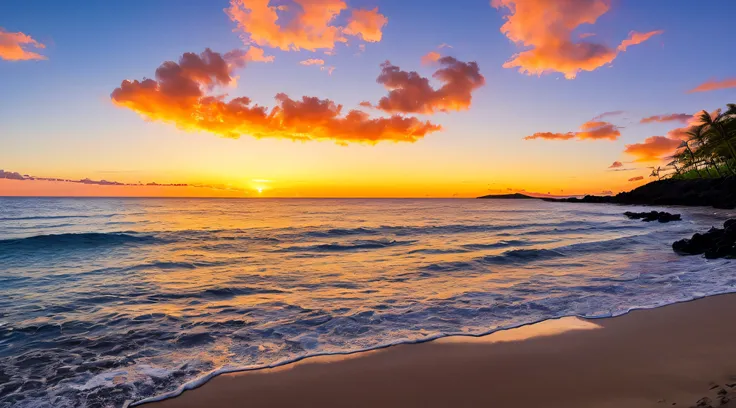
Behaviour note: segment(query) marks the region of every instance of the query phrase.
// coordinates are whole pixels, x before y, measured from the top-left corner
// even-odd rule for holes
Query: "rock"
[[[662,223],[666,223],[672,221],[681,221],[681,214],[672,214],[665,212],[659,212],[655,211],[638,213],[634,212],[628,212],[628,211],[623,214],[631,219],[640,219],[645,222],[658,221]]]
[[[704,397],[697,401],[696,406],[697,407],[711,407],[712,400],[711,399],[707,397]]]
[[[736,258],[736,220],[729,220],[724,223],[724,229],[720,229],[714,227],[704,234],[696,233],[689,239],[684,239],[674,242],[672,245],[673,250],[680,255],[697,255],[704,254],[705,258],[709,259],[726,258]]]
[[[724,229],[728,230],[729,229],[732,227],[736,227],[736,219],[730,219],[724,222]]]

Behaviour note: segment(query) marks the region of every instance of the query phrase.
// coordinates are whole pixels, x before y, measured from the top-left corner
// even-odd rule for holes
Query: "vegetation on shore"
[[[671,162],[664,168],[660,167],[654,168],[651,176],[660,179],[666,178],[683,179],[723,178],[736,175],[736,104],[728,104],[725,111],[717,110],[711,114],[704,110],[698,117],[700,124],[689,128],[685,133],[686,137],[677,151],[671,158]]]

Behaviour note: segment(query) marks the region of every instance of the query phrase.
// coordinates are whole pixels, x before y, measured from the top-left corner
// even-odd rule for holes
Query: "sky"
[[[459,1],[369,0],[130,0],[125,2],[4,0],[0,10],[0,195],[122,196],[349,197],[462,197],[519,192],[559,195],[606,194],[629,190],[652,180],[651,167],[663,166],[700,110],[714,111],[736,101],[736,55],[724,51],[732,34],[730,18],[736,14],[736,2],[725,0],[702,2],[659,0],[465,0]]]

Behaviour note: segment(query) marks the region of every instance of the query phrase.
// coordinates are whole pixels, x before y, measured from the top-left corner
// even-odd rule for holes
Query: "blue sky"
[[[224,180],[233,172],[233,181],[273,175],[290,178],[273,167],[286,165],[279,160],[304,160],[304,174],[335,185],[347,181],[330,174],[371,172],[377,166],[389,173],[411,173],[411,177],[372,179],[374,185],[422,181],[430,186],[439,166],[457,175],[441,182],[471,181],[480,194],[492,180],[502,179],[506,188],[544,188],[522,177],[515,185],[508,173],[548,170],[561,179],[548,189],[590,189],[590,181],[579,185],[572,179],[582,172],[600,174],[612,161],[620,159],[625,144],[640,142],[649,136],[666,134],[673,124],[646,126],[622,122],[621,137],[615,141],[522,141],[522,137],[538,132],[569,132],[602,112],[624,110],[632,123],[645,116],[669,113],[692,113],[736,101],[734,88],[688,95],[686,91],[707,80],[733,77],[736,56],[723,50],[732,35],[731,17],[736,15],[736,1],[710,1],[706,10],[700,2],[616,0],[594,26],[580,27],[580,31],[595,31],[597,40],[615,46],[632,30],[665,32],[622,53],[611,64],[568,80],[558,72],[533,77],[501,66],[519,50],[500,30],[505,13],[491,7],[488,1],[445,2],[366,0],[348,2],[352,8],[378,8],[388,19],[381,42],[368,44],[361,54],[355,44],[336,46],[336,56],[326,58],[336,69],[331,76],[316,68],[299,66],[298,61],[323,53],[267,51],[276,57],[275,63],[252,63],[239,73],[238,88],[226,90],[232,96],[248,96],[262,105],[273,106],[273,96],[282,91],[293,97],[312,95],[330,99],[353,109],[363,100],[378,101],[387,91],[375,81],[384,60],[429,77],[435,69],[420,65],[420,57],[444,42],[453,46],[447,52],[463,61],[477,61],[487,84],[474,94],[471,109],[431,117],[445,129],[408,146],[390,143],[373,146],[336,146],[328,141],[304,143],[256,139],[223,140],[206,133],[189,134],[170,125],[142,120],[136,113],[113,105],[109,94],[125,79],[151,78],[162,61],[178,59],[184,52],[200,52],[206,48],[223,53],[244,46],[234,24],[223,11],[229,1],[128,1],[124,2],[7,0],[0,3],[0,27],[9,32],[24,32],[45,45],[43,61],[0,61],[0,168],[47,176],[94,177],[98,171],[137,171],[137,177],[202,181]],[[605,183],[616,189],[627,185],[607,178]],[[243,168],[241,161],[254,163]]]

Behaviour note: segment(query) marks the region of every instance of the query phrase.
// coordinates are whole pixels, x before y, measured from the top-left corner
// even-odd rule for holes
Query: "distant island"
[[[519,193],[516,193],[512,194],[492,195],[488,195],[477,197],[479,199],[539,199],[536,197],[534,197],[526,195]]]

